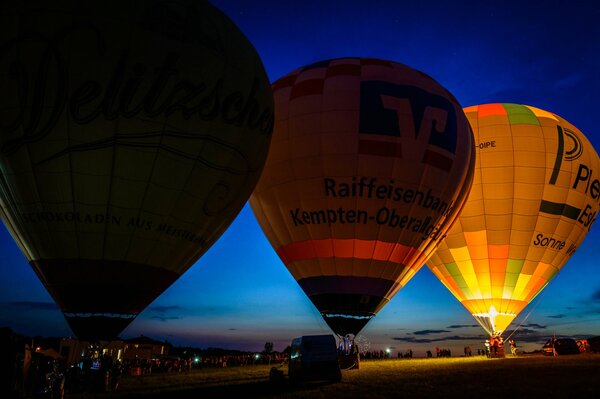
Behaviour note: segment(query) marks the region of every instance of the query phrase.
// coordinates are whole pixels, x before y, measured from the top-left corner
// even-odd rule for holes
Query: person
[[[517,356],[517,348],[516,343],[512,338],[509,342],[511,353],[513,356]]]
[[[491,339],[489,339],[484,342],[485,347],[485,354],[487,358],[491,357]]]
[[[123,373],[123,364],[119,361],[121,360],[118,360],[113,363],[112,369],[110,374],[111,376],[111,390],[113,391],[117,391],[121,377]]]
[[[496,357],[497,353],[497,350],[499,346],[499,343],[495,335],[492,335],[490,338],[490,347],[491,353],[490,357]]]

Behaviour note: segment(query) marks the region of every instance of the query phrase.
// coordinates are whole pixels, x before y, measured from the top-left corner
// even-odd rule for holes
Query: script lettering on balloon
[[[194,82],[181,76],[177,68],[179,56],[172,52],[165,54],[160,65],[153,66],[132,60],[131,49],[122,49],[107,82],[91,79],[71,88],[70,74],[83,72],[68,69],[67,57],[61,52],[61,43],[68,35],[91,35],[90,44],[97,48],[99,59],[108,54],[107,44],[99,32],[93,27],[73,27],[65,30],[52,39],[36,34],[26,34],[12,40],[0,47],[0,63],[9,78],[5,83],[8,93],[14,93],[18,99],[18,111],[13,113],[15,119],[0,122],[1,143],[0,154],[10,156],[27,144],[39,141],[51,133],[66,111],[71,120],[81,125],[88,124],[101,117],[106,120],[167,117],[178,112],[184,119],[197,118],[208,121],[219,118],[225,123],[247,128],[267,137],[271,134],[273,122],[273,109],[258,102],[257,95],[260,81],[256,77],[248,93],[225,92],[223,78],[212,81]],[[18,61],[18,53],[25,48],[37,48],[39,55],[36,71],[30,70],[30,66]],[[149,132],[144,138],[166,134],[201,140],[211,140],[210,136],[168,128],[166,132]],[[123,133],[116,133],[113,138],[91,144],[89,150],[113,145],[115,141],[126,141],[131,137],[133,143],[142,136]],[[16,132],[23,132],[21,137],[8,139]]]

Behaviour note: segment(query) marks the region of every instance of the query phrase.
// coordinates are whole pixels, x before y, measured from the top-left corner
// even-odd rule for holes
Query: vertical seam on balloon
[[[40,206],[39,207],[43,210],[44,201],[42,200],[42,196],[40,192],[40,188],[38,180],[38,174],[33,170],[32,171],[32,176],[35,183],[34,185],[37,199],[36,203],[36,207]],[[47,236],[54,243],[52,248],[57,248],[55,240],[55,234],[51,234],[53,233],[48,224],[49,220],[42,224],[45,228]],[[31,153],[30,143],[26,143],[25,146],[30,165],[34,165],[33,166],[32,169],[38,166],[33,164],[34,158]],[[37,259],[41,259],[40,250],[36,247],[36,251]],[[54,299],[54,295],[52,292],[51,295]],[[34,260],[33,258],[28,260],[30,261]],[[51,291],[48,289],[49,293]],[[22,133],[25,134],[25,132]]]
[[[551,279],[559,273],[562,267],[558,267],[555,263],[557,259],[561,254],[560,251],[554,251],[552,258],[547,262],[551,268],[557,269],[557,271],[553,277],[546,279],[545,283],[541,286],[540,291],[549,283]],[[559,129],[561,137],[559,137],[559,147],[556,151],[561,153],[561,161],[564,154],[564,141],[563,130],[561,126],[559,125],[560,121],[557,121],[557,132]],[[559,227],[563,223],[563,218],[567,216],[562,214],[558,216],[552,233],[553,237]],[[572,191],[569,186],[569,189],[564,190],[564,194],[562,203],[565,205],[566,210],[568,206],[568,200]],[[572,167],[573,163],[571,161],[571,167],[569,168],[570,176],[572,173]],[[551,249],[547,246],[545,253]],[[559,171],[555,173],[558,177],[558,172],[561,170],[559,165]],[[553,169],[553,177],[555,171]],[[564,266],[565,262],[561,262]],[[566,239],[569,237],[565,237],[565,241]]]
[[[75,187],[76,181],[75,170],[73,164],[73,152],[69,151],[67,152],[69,165],[71,189],[72,207],[74,212],[77,208],[78,200],[76,197]],[[77,221],[73,220],[73,225],[75,236],[75,245],[77,252],[76,262],[79,263],[78,267],[81,267],[81,242],[80,244],[81,236],[78,230]],[[70,115],[67,111],[65,114],[67,148],[71,148],[71,119]],[[70,64],[72,51],[71,43],[69,40],[69,49],[67,63]],[[52,241],[54,241],[54,235],[50,235],[53,236]],[[66,312],[66,309],[60,309]],[[55,244],[53,248],[57,247]]]
[[[481,155],[481,151],[477,149],[478,153],[476,155],[476,162],[479,161],[479,167],[475,167],[474,173],[477,173],[479,176],[480,187],[482,208],[483,222],[483,230],[485,234],[485,244],[487,255],[487,259],[486,259],[489,278],[490,288],[490,300],[492,295],[492,275],[491,264],[489,256],[490,249],[489,246],[489,241],[487,225],[488,225],[487,220],[485,208],[485,202],[484,189],[482,168]],[[477,119],[477,140],[479,139],[481,127],[481,119],[479,115],[480,107],[478,107],[476,121]],[[482,300],[486,300],[485,296],[482,293]],[[488,312],[490,310],[483,308],[484,312]],[[463,231],[463,237],[466,243],[466,238]]]
[[[284,240],[282,237],[277,237],[278,243],[280,246],[285,241],[293,242],[292,235],[287,222],[286,223],[287,218],[284,212],[282,202],[279,198],[280,187],[286,184],[291,184],[291,180],[287,180],[276,185],[269,189],[274,197],[276,198],[277,209],[281,218],[281,222],[285,228],[284,230],[287,235]],[[288,112],[285,116],[285,121],[286,127],[285,131],[287,135],[287,141],[286,150],[287,154],[291,154],[291,141],[289,136],[290,128],[290,118],[289,105],[285,108]],[[289,103],[290,101],[291,90],[294,84],[293,82],[290,86],[290,91],[285,101]],[[293,172],[294,171],[290,160],[288,165]],[[277,101],[275,101],[274,107],[277,114]],[[295,277],[286,266],[289,273],[296,279]],[[276,132],[274,132],[272,140],[275,139]],[[294,182],[294,189],[297,190],[297,186]],[[278,229],[273,229],[274,233],[278,231]],[[295,75],[297,80],[297,78],[300,73]],[[292,158],[288,156],[288,161]],[[273,141],[270,145],[274,145]],[[283,260],[281,261],[287,266]],[[266,212],[265,217],[266,219]]]
[[[511,208],[509,229],[510,233],[508,241],[508,249],[505,268],[504,285],[501,302],[503,306],[498,310],[501,312],[509,312],[511,302],[513,298],[515,286],[512,288],[510,296],[507,300],[506,306],[504,303],[505,299],[504,296],[504,292],[506,289],[506,281],[509,270],[508,264],[509,264],[511,249],[512,245],[513,225],[516,216],[515,213],[515,175],[517,166],[515,160],[516,153],[515,148],[515,135],[513,131],[513,125],[511,124],[509,118],[509,125],[512,149],[512,156],[513,158],[511,171],[512,177],[511,192],[510,196],[511,200]]]
[[[523,291],[523,300],[529,303],[531,303],[536,296],[543,290],[538,287],[536,290],[537,278],[535,275],[535,271],[539,266],[543,257],[543,253],[539,261],[531,260],[536,266],[531,276],[532,277]],[[544,161],[544,165],[546,165],[546,159],[548,152],[546,136],[542,125],[540,123],[540,129],[543,145]],[[536,233],[536,228],[540,220],[547,218],[549,219],[547,215],[543,217],[538,208],[535,227],[531,230],[531,236],[528,242],[531,243],[533,238]],[[546,180],[544,179],[542,192],[540,198],[540,203],[544,200],[547,189]],[[530,244],[527,254],[526,263],[529,259],[530,253],[532,249]],[[534,276],[536,279],[532,282]],[[547,167],[545,167],[546,171]]]
[[[112,148],[112,159],[110,171],[110,181],[106,203],[106,214],[109,214],[109,209],[113,207],[112,200],[113,189],[118,179],[115,174],[117,158],[118,140],[114,140],[114,144]],[[105,252],[106,248],[106,235],[107,237],[109,223],[105,223],[102,252],[102,257],[104,260],[106,256]],[[124,258],[125,260],[129,260],[129,253],[135,232],[135,229],[129,236],[127,247]],[[120,118],[116,117],[114,121],[114,126],[112,131],[113,137],[118,135]],[[130,25],[128,43],[131,44],[131,40],[132,30]],[[139,216],[139,210],[138,212],[138,218]]]
[[[559,174],[563,156],[564,148],[564,137],[563,132],[561,126],[557,123],[558,142],[557,155],[555,161],[554,168],[550,179],[549,184],[555,185],[557,179]]]
[[[329,69],[331,64],[330,59],[325,67],[325,74],[323,78],[319,98],[320,103],[318,109],[319,109],[318,118],[319,120],[318,127],[322,132],[323,126],[323,105],[326,88],[327,72]],[[332,274],[339,276],[340,274],[338,268],[335,244],[334,245],[335,236],[333,230],[332,224],[329,224],[328,228],[329,230],[329,234],[332,250],[333,255],[331,263],[332,263],[334,269]],[[321,257],[317,257],[317,263],[322,274],[326,266],[321,262],[325,261]],[[322,155],[319,159],[322,172],[325,172],[325,166],[323,162],[323,158]],[[321,137],[319,141],[320,152],[323,156],[323,143]],[[329,207],[333,199],[327,197],[326,202]],[[313,249],[316,254],[316,249],[313,244]],[[354,246],[353,248],[353,254],[354,252]],[[322,136],[319,131],[320,136]]]

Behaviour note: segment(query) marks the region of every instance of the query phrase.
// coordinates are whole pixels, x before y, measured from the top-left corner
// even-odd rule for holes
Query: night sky
[[[320,60],[341,57],[372,57],[395,61],[423,71],[445,86],[464,107],[497,101],[531,105],[558,114],[579,128],[599,151],[598,110],[600,91],[599,3],[590,1],[344,1],[275,1],[215,0],[210,2],[229,16],[252,42],[262,59],[271,82],[299,67]],[[282,350],[294,336],[330,332],[325,322],[282,264],[261,231],[248,204],[225,233],[201,259],[152,304],[120,335],[125,338],[144,335],[176,344],[261,351],[266,341],[274,341],[276,350]],[[471,316],[425,266],[364,329],[357,339],[367,348],[415,351],[416,357],[437,346],[462,351],[463,346],[481,347],[484,333]],[[595,226],[566,266],[513,323],[505,337],[518,325],[517,342],[527,350],[539,348],[544,340],[553,335],[581,337],[600,335],[600,274],[597,257],[600,252],[600,228]],[[2,224],[0,236],[0,324],[27,335],[64,336],[72,335],[65,320]]]

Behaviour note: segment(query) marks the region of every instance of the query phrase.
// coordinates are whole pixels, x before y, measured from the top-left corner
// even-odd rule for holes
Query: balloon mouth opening
[[[323,312],[321,316],[328,318],[336,318],[357,319],[363,319],[370,320],[373,316],[374,318],[374,314],[361,315],[359,314],[349,314],[331,313],[327,313]]]
[[[118,338],[119,334],[136,318],[137,314],[131,313],[121,313],[77,312],[63,312],[66,320],[74,334],[82,341],[110,341]]]
[[[134,319],[138,314],[134,314],[126,313],[128,314],[116,313],[109,313],[75,312],[63,312],[65,317],[74,318],[85,318],[100,317],[111,318],[130,319]]]
[[[488,312],[489,313],[478,313],[472,314],[473,316],[478,317],[487,317],[491,319],[493,319],[498,316],[515,316],[516,318],[516,314],[514,313],[496,312],[492,313]]]
[[[325,312],[321,312],[323,319],[336,335],[342,337],[347,335],[356,336],[369,321],[373,318],[375,314],[368,312],[346,313],[330,312],[332,313]]]
[[[489,312],[481,313],[473,313],[472,315],[476,320],[484,329],[490,336],[500,335],[504,332],[505,328],[510,322],[506,323],[507,318],[511,320],[518,315],[516,313],[506,312],[498,312],[493,306]],[[498,320],[496,319],[501,318]]]

